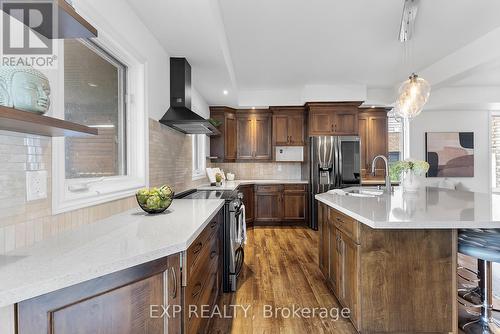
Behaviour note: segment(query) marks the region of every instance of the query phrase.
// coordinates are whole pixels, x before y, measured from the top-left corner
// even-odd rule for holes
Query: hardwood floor
[[[246,318],[243,308],[239,307],[233,312],[229,312],[232,319],[215,317],[212,322],[209,333],[301,333],[327,333],[346,334],[357,333],[349,321],[341,317],[336,321],[329,317],[288,317],[287,311],[272,317],[264,311],[264,305],[270,305],[274,308],[283,307],[292,309],[294,305],[303,308],[341,308],[326,285],[318,266],[318,232],[302,227],[256,227],[248,230],[248,240],[245,250],[245,265],[239,279],[238,290],[235,294],[223,294],[219,306],[222,311],[230,305],[240,305],[248,309]]]

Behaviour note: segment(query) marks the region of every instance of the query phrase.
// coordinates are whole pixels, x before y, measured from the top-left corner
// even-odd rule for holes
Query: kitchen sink
[[[353,187],[344,189],[345,195],[349,196],[358,197],[377,197],[383,195],[384,191],[383,190],[376,187]]]

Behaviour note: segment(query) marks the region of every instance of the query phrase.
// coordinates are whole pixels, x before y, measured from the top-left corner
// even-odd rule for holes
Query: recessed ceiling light
[[[226,95],[228,95],[228,90],[223,90],[223,94]]]

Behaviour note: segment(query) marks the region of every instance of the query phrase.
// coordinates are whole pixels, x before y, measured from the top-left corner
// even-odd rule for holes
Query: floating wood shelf
[[[6,107],[0,106],[0,130],[4,130],[51,137],[81,137],[94,135],[98,135],[98,129],[89,127],[59,119]]]

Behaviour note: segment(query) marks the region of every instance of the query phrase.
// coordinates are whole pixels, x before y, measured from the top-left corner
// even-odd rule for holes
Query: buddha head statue
[[[0,105],[37,113],[43,113],[47,112],[50,106],[50,87],[48,79],[43,73],[30,67],[4,66],[0,66]]]

